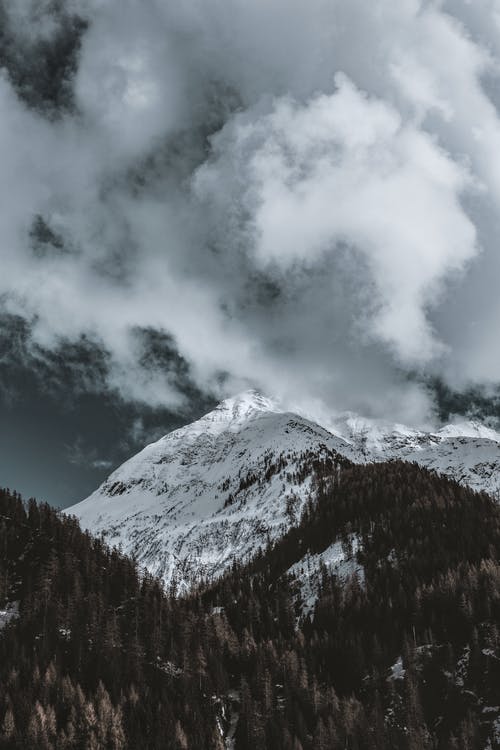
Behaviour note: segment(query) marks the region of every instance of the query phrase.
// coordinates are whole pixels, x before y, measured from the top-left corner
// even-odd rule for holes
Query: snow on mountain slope
[[[303,614],[308,614],[312,612],[316,603],[321,585],[323,568],[340,579],[345,580],[354,575],[358,577],[360,584],[364,584],[364,568],[356,561],[356,555],[360,547],[360,539],[352,533],[348,538],[347,543],[340,540],[333,542],[327,549],[320,553],[314,554],[307,553],[302,559],[295,563],[286,572],[295,579],[295,584],[298,588]]]
[[[181,589],[202,578],[221,574],[236,558],[240,560],[252,555],[270,539],[279,537],[299,517],[311,491],[311,473],[304,470],[304,463],[321,456],[336,463],[338,451],[348,451],[345,441],[306,419],[290,413],[278,412],[273,402],[253,391],[223,402],[214,410],[196,422],[169,434],[147,447],[120,467],[89,498],[67,510],[79,518],[81,524],[95,534],[103,534],[109,544],[120,546],[151,571]]]
[[[332,432],[349,443],[349,449],[343,453],[354,462],[365,462],[398,459],[414,462],[443,474],[478,491],[484,490],[496,497],[500,495],[500,434],[477,421],[467,421],[447,425],[435,432],[418,431],[403,425],[367,419],[348,413],[331,421],[329,427]]]
[[[253,391],[225,401],[199,420],[169,434],[147,447],[116,470],[90,497],[69,509],[93,534],[102,534],[110,544],[119,546],[153,573],[162,576],[167,584],[174,583],[180,591],[201,579],[222,574],[234,559],[245,560],[271,539],[276,539],[299,519],[305,503],[315,488],[311,460],[320,456],[338,466],[342,456],[359,463],[397,459],[413,461],[447,475],[474,488],[500,494],[500,435],[478,423],[469,422],[449,425],[434,433],[346,414],[332,420],[327,429],[301,416],[280,410],[277,404]]]

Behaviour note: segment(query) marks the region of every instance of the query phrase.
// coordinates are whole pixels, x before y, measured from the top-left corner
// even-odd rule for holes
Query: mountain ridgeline
[[[162,577],[167,586],[174,584],[179,592],[185,592],[201,580],[218,577],[236,561],[250,560],[259,548],[279,539],[299,521],[308,502],[316,497],[314,463],[321,460],[338,464],[344,459],[358,464],[403,459],[440,472],[474,489],[496,494],[500,492],[500,434],[477,423],[451,424],[434,433],[427,433],[396,424],[379,423],[348,414],[329,421],[328,429],[301,415],[283,410],[273,401],[253,390],[227,400],[197,421],[171,433],[149,445],[118,468],[90,497],[69,509],[91,533],[103,536],[109,544],[119,546],[153,574]]]
[[[395,461],[362,465],[329,451],[304,459],[303,472],[291,479],[299,486],[309,476],[314,488],[304,501],[301,515],[246,562],[234,561],[217,580],[203,583],[176,597],[124,555],[81,530],[76,520],[4,490],[0,499],[0,748],[159,748],[182,750],[452,750],[500,749],[500,509],[492,499],[412,463]]]

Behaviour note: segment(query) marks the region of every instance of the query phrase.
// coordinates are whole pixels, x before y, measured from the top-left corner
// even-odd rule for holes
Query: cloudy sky
[[[500,1],[496,0],[252,0],[0,0],[0,419],[0,482],[64,505],[82,498],[114,465],[151,438],[198,415],[220,398],[252,385],[312,412],[347,410],[424,425],[440,417],[435,384],[448,393],[495,393],[500,377],[499,320],[500,234]]]

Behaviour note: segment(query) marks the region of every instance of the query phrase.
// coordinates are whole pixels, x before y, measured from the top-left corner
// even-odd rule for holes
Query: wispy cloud
[[[66,446],[66,455],[69,463],[80,467],[96,469],[108,469],[112,467],[113,462],[106,458],[99,457],[95,449],[87,446],[81,437],[77,437],[73,443]]]

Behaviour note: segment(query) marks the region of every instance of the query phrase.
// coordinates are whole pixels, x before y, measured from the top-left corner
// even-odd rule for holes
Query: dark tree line
[[[492,500],[411,464],[398,462],[357,467],[327,454],[307,458],[294,479],[298,484],[314,472],[315,492],[299,524],[245,566],[235,565],[217,584],[202,587],[183,599],[172,597],[154,578],[139,575],[132,561],[82,532],[75,520],[7,491],[0,493],[0,609],[8,602],[19,602],[19,615],[0,631],[0,748],[155,748],[223,750],[228,736],[236,750],[420,750],[435,749],[479,750],[500,748],[500,510]],[[323,567],[316,602],[310,611],[303,608],[300,582],[286,571],[308,553],[315,555],[341,539],[347,548],[354,534],[359,541],[358,561],[364,578],[340,579]]]

